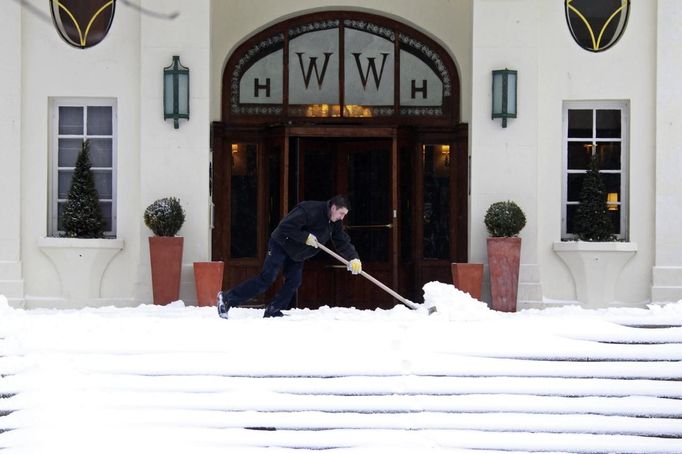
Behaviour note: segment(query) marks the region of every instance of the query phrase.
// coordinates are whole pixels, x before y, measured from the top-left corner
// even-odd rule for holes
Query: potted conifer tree
[[[151,266],[153,297],[154,304],[163,305],[179,299],[180,282],[184,239],[180,236],[176,236],[185,221],[185,213],[178,199],[173,196],[156,200],[147,207],[144,213],[144,223],[151,229],[155,236],[149,237],[149,242]]]
[[[574,228],[575,234],[579,240],[584,241],[596,242],[615,241],[614,229],[611,220],[608,215],[607,206],[607,194],[606,187],[599,173],[598,162],[596,155],[592,155],[585,176],[579,197],[580,204],[577,209],[574,222]]]
[[[590,158],[579,197],[579,202],[574,221],[574,232],[578,241],[571,241],[554,243],[553,249],[569,268],[575,284],[577,300],[587,307],[605,307],[615,300],[616,281],[624,266],[634,255],[637,249],[636,243],[617,241],[614,228],[608,215],[606,187],[600,175],[597,154]]]
[[[526,217],[521,208],[514,201],[501,201],[491,204],[485,215],[484,222],[490,236],[487,239],[487,246],[491,293],[492,299],[491,308],[499,311],[516,312],[520,261],[521,239],[518,235],[526,223]]]
[[[91,163],[89,155],[89,142],[85,140],[78,155],[71,184],[64,207],[63,220],[64,236],[71,238],[102,238],[104,235],[105,221],[102,214],[99,202],[99,195],[97,191],[91,169]]]

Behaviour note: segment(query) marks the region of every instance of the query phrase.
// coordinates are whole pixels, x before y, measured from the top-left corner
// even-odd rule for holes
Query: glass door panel
[[[291,142],[296,144],[290,156],[290,167],[299,177],[290,179],[290,193],[296,191],[299,195],[296,202],[304,200],[326,200],[337,194],[346,194],[352,207],[345,221],[346,229],[363,262],[363,269],[382,281],[390,284],[391,272],[391,229],[395,228],[391,221],[391,140],[368,138],[294,138]],[[333,306],[352,306],[360,308],[393,307],[392,297],[383,294],[369,281],[361,277],[350,275],[342,264],[321,252],[305,264],[304,282],[299,292],[298,306],[315,308],[326,304]]]
[[[389,235],[390,229],[394,227],[391,222],[390,197],[390,143],[377,146],[376,150],[371,146],[366,149],[354,150],[352,146],[347,147],[352,151],[348,151],[348,183],[351,206],[347,228],[357,249],[362,252],[363,262],[387,262],[389,258],[390,240]]]

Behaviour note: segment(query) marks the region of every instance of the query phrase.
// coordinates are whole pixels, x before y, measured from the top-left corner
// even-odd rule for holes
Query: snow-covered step
[[[65,392],[47,390],[34,392],[23,392],[0,402],[0,410],[15,410],[37,408],[63,407],[79,398],[82,402],[79,408],[142,408],[238,411],[289,412],[306,411],[372,413],[429,412],[467,413],[506,412],[538,414],[590,414],[672,418],[679,417],[682,413],[680,399],[635,396],[627,397],[566,397],[507,394],[438,395],[339,396],[331,395],[296,395],[266,392],[197,393],[139,392],[120,392],[77,391]]]
[[[520,314],[468,321],[421,318],[409,311],[382,315],[329,310],[334,318],[315,320],[316,312],[296,312],[285,320],[264,320],[244,309],[228,322],[197,309],[150,308],[143,316],[114,308],[86,313],[55,311],[0,319],[0,342],[0,449],[33,452],[201,452],[293,452],[327,450],[334,452],[507,452],[682,453],[682,328],[644,329],[594,319],[537,318]],[[286,339],[285,346],[272,339]]]
[[[171,431],[157,426],[128,427],[95,425],[77,427],[33,428],[22,434],[9,432],[1,435],[11,442],[13,436],[22,441],[26,437],[36,440],[49,440],[49,444],[44,447],[51,452],[68,452],[82,449],[81,445],[97,447],[97,453],[134,452],[153,452],[176,453],[201,451],[207,453],[232,452],[251,452],[255,449],[272,452],[274,448],[295,450],[300,453],[304,450],[315,450],[336,449],[340,452],[361,452],[365,453],[388,452],[394,453],[423,452],[463,452],[461,450],[493,450],[509,452],[594,453],[646,453],[679,454],[682,450],[682,439],[627,435],[609,435],[582,433],[524,432],[462,430],[389,430],[377,428],[366,429],[298,430],[264,430],[217,428],[177,427]],[[118,433],[127,435],[119,438]]]
[[[153,426],[214,428],[218,429],[243,428],[275,430],[305,430],[310,431],[340,429],[364,429],[371,428],[387,430],[467,430],[527,432],[579,433],[676,437],[682,432],[682,421],[674,418],[640,418],[634,417],[573,414],[531,414],[503,412],[483,413],[446,413],[425,411],[401,413],[372,413],[297,411],[272,412],[242,411],[237,412],[219,411],[167,409],[163,410],[142,407],[135,409],[97,409],[97,424],[134,427],[140,425]],[[62,422],[58,411],[40,410],[20,410],[6,418],[9,423],[1,429],[16,428],[34,428],[79,426],[88,427],[93,425],[91,409],[85,408],[78,416]]]
[[[471,377],[443,376],[377,376],[315,377],[245,377],[202,375],[165,376],[112,374],[93,374],[71,375],[62,379],[55,375],[55,387],[63,391],[75,389],[79,391],[100,390],[110,392],[115,391],[213,393],[236,391],[245,392],[273,392],[291,394],[354,396],[389,395],[397,394],[408,395],[522,394],[571,397],[598,396],[610,397],[639,396],[661,397],[682,399],[682,380],[614,379],[586,378],[485,376]],[[45,382],[40,377],[14,376],[0,377],[0,394],[13,394],[18,392],[45,389]]]
[[[284,351],[266,362],[253,363],[254,353],[235,352],[230,354],[216,353],[165,353],[120,355],[107,354],[55,355],[73,366],[89,373],[115,373],[146,375],[203,375],[257,377],[320,377],[412,375],[423,376],[496,376],[633,379],[677,379],[682,377],[682,361],[672,360],[640,361],[590,361],[588,355],[581,361],[567,359],[563,361],[484,357],[433,353],[394,355],[389,353],[374,357],[370,355],[355,358],[319,357],[312,361],[304,355]],[[32,368],[30,360],[25,359],[22,368]]]

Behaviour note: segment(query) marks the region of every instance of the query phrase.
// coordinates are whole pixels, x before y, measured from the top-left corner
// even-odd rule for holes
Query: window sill
[[[572,240],[556,242],[552,245],[555,252],[573,251],[615,251],[636,252],[638,249],[637,243],[619,241],[605,242],[594,242]]]
[[[50,237],[43,237],[38,240],[38,246],[41,248],[77,248],[100,249],[123,249],[125,240],[113,238],[96,238],[92,239],[76,238]]]

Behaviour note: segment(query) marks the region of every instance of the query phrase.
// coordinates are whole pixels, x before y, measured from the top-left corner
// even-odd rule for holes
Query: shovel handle
[[[361,275],[388,293],[403,304],[411,309],[418,310],[418,306],[414,303],[406,299],[393,290],[388,287],[378,280],[369,274],[364,271],[361,271]],[[322,244],[318,243],[318,247],[348,267],[349,262],[344,258]]]

